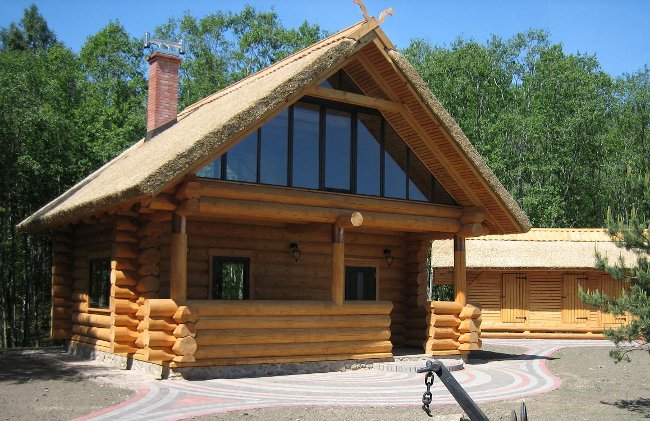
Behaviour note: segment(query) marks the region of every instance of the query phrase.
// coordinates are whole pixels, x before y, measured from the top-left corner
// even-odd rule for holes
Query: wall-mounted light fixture
[[[393,262],[393,257],[390,249],[384,249],[383,252],[385,260],[388,266],[390,267]]]
[[[300,258],[301,252],[299,248],[297,243],[291,243],[290,245],[290,249],[295,262],[298,262]]]

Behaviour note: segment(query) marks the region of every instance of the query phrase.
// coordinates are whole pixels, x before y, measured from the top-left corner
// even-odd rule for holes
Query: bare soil
[[[0,416],[0,420],[53,420],[70,420],[107,407],[115,405],[131,397],[139,387],[140,374],[134,375],[123,370],[108,367],[96,362],[83,360],[67,355],[62,347],[34,349],[0,349]]]

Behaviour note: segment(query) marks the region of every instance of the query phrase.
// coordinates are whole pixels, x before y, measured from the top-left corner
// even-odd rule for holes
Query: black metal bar
[[[420,373],[431,371],[437,375],[464,411],[470,418],[473,421],[490,421],[487,417],[442,363],[436,360],[437,361],[427,361],[427,367],[418,369],[417,372]]]

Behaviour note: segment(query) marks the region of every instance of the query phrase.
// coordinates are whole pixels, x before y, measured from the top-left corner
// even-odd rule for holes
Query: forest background
[[[533,29],[505,39],[495,36],[483,43],[461,37],[449,46],[439,46],[415,39],[402,50],[470,139],[511,194],[517,199],[536,227],[603,227],[609,215],[650,215],[650,69],[647,65],[635,72],[615,78],[603,71],[594,55],[567,53],[543,31]],[[46,234],[28,235],[17,232],[16,224],[145,135],[147,71],[142,41],[130,36],[120,24],[113,21],[89,38],[77,54],[58,40],[34,5],[26,10],[22,19],[0,30],[0,347],[44,345],[48,343],[50,300],[50,237]],[[184,38],[190,47],[182,65],[179,91],[180,109],[328,35],[319,26],[306,22],[296,28],[286,28],[277,14],[246,7],[240,12],[219,11],[199,19],[189,14],[172,19],[157,28],[154,36],[173,40]]]

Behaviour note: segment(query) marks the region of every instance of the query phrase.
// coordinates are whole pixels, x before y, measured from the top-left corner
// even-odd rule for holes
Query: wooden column
[[[171,235],[170,272],[170,297],[178,304],[186,303],[187,297],[187,245],[186,218],[183,216],[175,216],[173,220],[173,230]]]
[[[454,280],[455,302],[464,306],[467,302],[467,290],[466,265],[465,238],[458,236],[454,236]]]
[[[344,228],[333,224],[332,239],[332,301],[339,305],[343,304],[345,297],[345,273]]]

